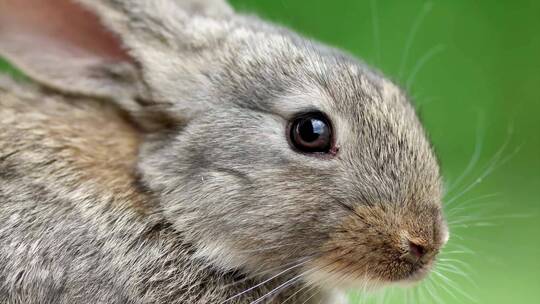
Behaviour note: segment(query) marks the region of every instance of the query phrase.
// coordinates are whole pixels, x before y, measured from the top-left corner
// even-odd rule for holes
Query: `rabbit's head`
[[[319,284],[379,284],[420,279],[428,270],[449,236],[441,209],[441,183],[438,163],[415,112],[404,93],[395,84],[350,56],[301,37],[282,28],[253,18],[236,15],[221,1],[198,1],[86,0],[75,3],[64,0],[45,1],[7,0],[0,2],[0,51],[37,81],[68,94],[91,96],[112,101],[125,110],[147,135],[140,152],[138,168],[142,183],[155,194],[165,217],[194,248],[194,255],[220,268],[275,274],[285,270]]]

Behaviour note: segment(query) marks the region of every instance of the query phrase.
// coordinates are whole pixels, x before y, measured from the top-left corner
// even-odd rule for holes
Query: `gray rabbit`
[[[0,0],[0,52],[40,85],[22,84],[3,77],[0,81],[0,303],[334,303],[345,300],[342,295],[347,288],[374,288],[402,282],[416,282],[428,273],[449,235],[441,207],[442,185],[437,160],[421,124],[405,93],[381,74],[348,55],[251,16],[236,14],[224,1],[146,0]]]

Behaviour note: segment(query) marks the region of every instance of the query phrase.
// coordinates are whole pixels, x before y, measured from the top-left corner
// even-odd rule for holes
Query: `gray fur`
[[[352,57],[250,16],[235,14],[224,2],[169,1],[79,0],[87,8],[96,13],[120,39],[132,60],[119,62],[130,73],[77,73],[68,65],[35,70],[44,85],[55,90],[21,87],[6,80],[0,87],[0,290],[0,303],[220,303],[304,260],[304,264],[227,302],[249,304],[292,278],[293,284],[261,299],[262,303],[301,302],[325,297],[336,287],[385,284],[422,278],[448,236],[441,210],[441,184],[438,164],[424,131],[406,95],[396,85]],[[287,140],[287,122],[301,111],[322,110],[332,121],[339,151],[335,157],[323,158],[293,152]],[[415,266],[402,258],[408,240],[423,244],[428,252],[417,274],[410,275]],[[63,81],[68,74],[85,84],[80,90]],[[0,43],[0,49],[16,62],[26,61]],[[107,67],[107,61],[96,61],[97,66]],[[98,83],[107,83],[106,87],[90,87]],[[54,68],[66,70],[54,74]]]

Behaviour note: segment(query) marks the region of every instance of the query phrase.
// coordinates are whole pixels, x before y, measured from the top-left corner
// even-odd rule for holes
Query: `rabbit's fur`
[[[4,79],[0,87],[0,142],[2,147],[0,157],[0,221],[0,303],[218,303],[256,284],[255,280],[246,280],[241,273],[215,269],[202,260],[192,259],[194,249],[191,244],[184,242],[167,221],[154,214],[156,209],[150,196],[137,182],[135,169],[137,147],[141,139],[139,133],[111,106],[95,100],[65,97],[41,91],[28,85],[21,86]],[[241,304],[257,298],[278,285],[274,282],[235,301]]]
[[[94,42],[50,28],[26,27],[21,22],[39,22],[41,16],[26,16],[24,0],[0,1],[0,52],[48,89],[1,81],[0,100],[0,303],[280,303],[324,300],[335,287],[381,286],[391,282],[417,280],[425,274],[449,235],[441,211],[441,183],[437,161],[423,129],[405,94],[389,80],[346,54],[301,37],[285,29],[250,16],[237,15],[224,1],[122,0],[81,0],[78,5],[66,0],[54,0],[51,15],[62,9],[90,21],[94,13],[113,34],[93,31]],[[287,123],[298,113],[314,110],[322,111],[332,120],[338,152],[333,157],[315,157],[292,150],[287,138]],[[420,265],[402,259],[410,241],[423,246],[427,254]],[[52,37],[37,48],[30,48],[38,36]],[[6,12],[22,15],[10,18]]]

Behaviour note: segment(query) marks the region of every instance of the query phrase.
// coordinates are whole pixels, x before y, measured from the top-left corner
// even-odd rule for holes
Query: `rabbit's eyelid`
[[[323,92],[320,88],[314,87],[306,87],[282,96],[273,98],[270,102],[271,111],[289,120],[295,117],[300,113],[319,112],[325,113],[329,115],[331,111],[332,100],[329,100],[329,96]]]

